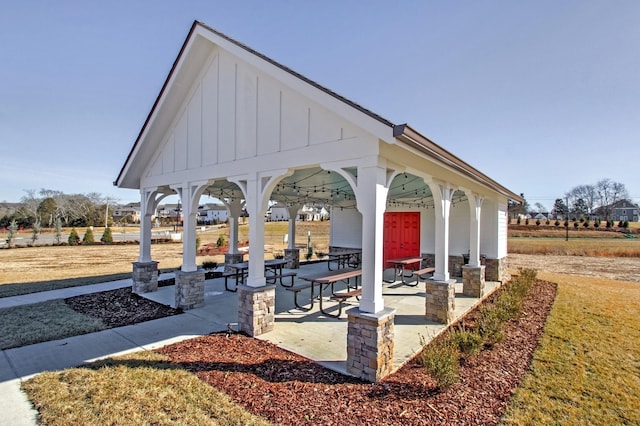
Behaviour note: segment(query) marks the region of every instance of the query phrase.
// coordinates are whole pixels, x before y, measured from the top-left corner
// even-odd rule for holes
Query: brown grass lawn
[[[82,278],[88,283],[96,282],[97,277],[105,276],[109,279],[123,278],[113,274],[131,274],[133,262],[137,261],[140,247],[136,244],[125,244],[103,245],[99,244],[86,246],[42,246],[7,249],[0,249],[0,262],[2,269],[0,276],[0,285],[22,283],[27,283]],[[160,263],[158,267],[162,270],[179,268],[182,263],[182,243],[152,244],[152,258]],[[307,232],[311,232],[312,244],[328,244],[329,235],[328,230],[329,222],[303,222],[297,224],[296,245],[307,245]],[[284,236],[287,232],[287,222],[271,222],[265,224],[265,246],[268,251],[283,249]],[[228,228],[222,228],[199,233],[201,244],[215,244],[221,233],[228,241]],[[239,238],[242,247],[248,240],[248,225],[240,225]],[[224,262],[224,256],[199,256],[196,261],[200,264],[205,261]],[[97,236],[102,231],[96,231]]]

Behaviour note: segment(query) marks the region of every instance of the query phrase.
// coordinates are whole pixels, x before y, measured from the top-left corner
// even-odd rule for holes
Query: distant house
[[[324,220],[329,218],[329,213],[325,207],[318,207],[305,205],[297,211],[296,220],[305,221],[317,221]],[[287,206],[281,203],[272,204],[267,218],[272,221],[284,221],[289,220],[289,211]]]
[[[166,204],[158,206],[157,211],[157,217],[161,219],[165,219],[169,218],[180,222],[183,220],[182,213],[182,209],[180,204]]]
[[[208,203],[198,207],[199,220],[201,223],[210,224],[226,222],[228,217],[228,210],[224,205],[212,203]]]
[[[640,221],[639,213],[640,209],[638,205],[634,204],[627,200],[622,200],[614,206],[612,210],[612,217],[614,221],[625,221],[636,222]]]
[[[640,221],[640,207],[627,199],[623,199],[609,205],[600,207],[594,210],[594,214],[598,217],[605,219],[609,218],[615,221],[625,221],[636,222]]]
[[[130,216],[132,223],[139,223],[141,218],[141,211],[139,202],[133,202],[124,206],[120,206],[114,210],[112,216],[114,221],[118,222]]]
[[[549,213],[544,212],[541,212],[537,213],[533,213],[532,212],[533,216],[532,218],[538,220],[548,220],[550,217]]]

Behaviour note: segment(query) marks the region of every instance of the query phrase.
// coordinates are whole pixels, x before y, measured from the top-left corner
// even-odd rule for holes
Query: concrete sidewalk
[[[20,388],[21,381],[41,372],[60,370],[85,364],[103,358],[141,350],[150,350],[183,340],[207,334],[226,330],[229,318],[237,318],[237,298],[235,293],[224,292],[224,285],[217,280],[210,280],[205,284],[206,298],[205,307],[187,311],[182,314],[141,323],[68,338],[4,350],[0,356],[0,411],[2,415],[0,425],[20,426],[37,424],[36,419],[37,414]],[[0,308],[27,304],[126,287],[132,285],[129,279],[114,282],[50,291],[0,299]],[[166,288],[165,292],[173,292],[173,285]],[[215,312],[211,307],[216,306]]]

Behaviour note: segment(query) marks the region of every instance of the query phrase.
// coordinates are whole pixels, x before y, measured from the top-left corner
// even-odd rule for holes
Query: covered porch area
[[[306,357],[332,370],[345,374],[350,374],[347,368],[347,339],[348,317],[345,310],[358,306],[358,300],[352,299],[347,302],[340,318],[334,318],[321,313],[317,301],[309,312],[296,308],[293,301],[293,294],[278,283],[275,287],[275,326],[273,331],[256,337]],[[397,370],[409,360],[421,349],[420,342],[421,335],[428,342],[446,329],[448,325],[426,319],[424,314],[425,308],[425,290],[424,282],[415,287],[404,285],[399,279],[383,285],[383,295],[385,306],[395,309],[394,328],[395,332],[393,362],[393,371]],[[190,314],[219,325],[218,329],[212,331],[225,331],[230,327],[234,332],[238,331],[238,293],[225,291],[224,278],[205,280],[205,306],[189,310]],[[463,316],[500,286],[499,282],[486,282],[486,292],[482,299],[464,295],[462,291],[462,283],[459,279],[455,284],[455,300],[454,321]],[[156,292],[141,294],[146,298],[165,304],[174,305],[174,286],[160,287]],[[327,262],[303,263],[296,272],[302,277],[327,271]],[[329,300],[325,293],[325,309],[330,313],[337,313],[337,303]],[[385,278],[393,279],[393,269],[386,269]],[[300,297],[301,303],[309,296],[308,292]],[[296,284],[304,282],[301,278],[296,277]]]

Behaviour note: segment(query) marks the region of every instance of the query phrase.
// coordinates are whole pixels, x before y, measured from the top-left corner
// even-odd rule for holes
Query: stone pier
[[[391,373],[393,369],[394,341],[394,325],[395,309],[387,308],[378,313],[363,313],[357,308],[353,308],[347,311],[348,317],[347,352],[347,370],[350,374],[370,382],[378,382]]]
[[[146,293],[156,291],[158,287],[158,267],[157,269],[158,262],[154,261],[148,262],[133,262],[132,287],[132,292],[138,294]]]
[[[244,332],[250,336],[257,336],[273,330],[275,322],[275,285],[270,285],[258,287],[253,287],[242,285],[238,287],[238,330]]]
[[[425,285],[425,317],[430,320],[445,324],[451,323],[454,319],[455,299],[455,281],[448,282],[442,281],[436,281],[426,280]]]
[[[485,293],[485,266],[474,267],[466,265],[462,267],[463,281],[463,295],[478,298],[482,298]]]
[[[225,256],[225,267],[224,272],[235,272],[235,269],[231,268],[227,265],[231,264],[240,263],[244,261],[244,257],[243,253],[227,253],[223,256]]]
[[[284,252],[284,260],[288,261],[286,262],[288,263],[284,266],[287,268],[292,269],[299,269],[300,265],[299,259],[300,253],[300,249],[285,249]]]
[[[204,288],[205,274],[204,270],[199,270],[191,272],[175,271],[175,307],[180,309],[187,310],[204,306],[205,293]]]
[[[510,280],[510,275],[508,272],[508,257],[506,256],[499,259],[485,259],[486,270],[485,273],[485,280],[490,281],[500,282],[504,283]]]

